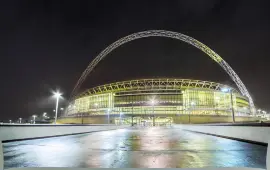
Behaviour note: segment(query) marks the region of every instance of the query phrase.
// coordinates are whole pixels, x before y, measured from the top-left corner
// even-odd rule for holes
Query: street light
[[[233,98],[232,89],[230,88],[225,88],[227,87],[221,89],[221,91],[225,93],[229,92],[230,93],[231,105],[231,110],[233,119],[233,123],[235,123],[235,116],[233,102]]]
[[[56,99],[56,103],[55,116],[55,122],[54,122],[56,125],[57,118],[58,104],[60,96],[61,98],[61,93],[57,92],[56,93],[55,91],[54,96]]]
[[[21,125],[21,122],[22,118],[19,118],[19,122]]]
[[[38,116],[34,115],[32,116],[33,118],[33,124],[35,124],[35,118]]]

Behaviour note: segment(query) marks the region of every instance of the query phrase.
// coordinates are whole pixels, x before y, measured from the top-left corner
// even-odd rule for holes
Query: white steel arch
[[[164,37],[171,38],[183,41],[194,46],[195,47],[201,50],[214,60],[216,62],[226,71],[237,86],[242,94],[248,98],[251,108],[252,113],[255,113],[255,108],[253,100],[249,93],[247,89],[239,77],[229,65],[216,53],[208,47],[202,43],[195,39],[186,35],[176,32],[169,31],[163,30],[147,30],[149,31],[144,31],[131,34],[116,41],[103,50],[99,55],[94,58],[94,59],[88,66],[82,74],[80,78],[77,82],[71,94],[72,98],[77,92],[81,85],[85,80],[87,77],[99,62],[115,49],[124,44],[131,41],[142,38],[149,37]]]

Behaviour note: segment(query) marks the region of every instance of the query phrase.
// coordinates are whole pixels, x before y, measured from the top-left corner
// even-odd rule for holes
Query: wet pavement
[[[204,167],[243,167],[266,168],[266,147],[258,145],[196,133],[175,129],[171,127],[167,128],[147,128],[125,129],[99,132],[77,135],[24,141],[4,143],[4,158],[5,168],[18,167],[79,167],[83,168],[87,167],[92,168],[141,168],[145,167],[152,168],[171,168]]]

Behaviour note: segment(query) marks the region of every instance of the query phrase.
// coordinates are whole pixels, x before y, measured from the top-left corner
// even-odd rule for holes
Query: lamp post
[[[43,114],[43,119],[44,121],[47,116],[47,113],[45,111]]]
[[[57,92],[56,93],[55,91],[54,96],[56,99],[56,103],[55,116],[55,120],[54,124],[56,124],[57,118],[58,105],[59,99],[61,95],[61,93]]]
[[[33,124],[35,124],[35,118],[38,116],[34,115],[32,116],[33,118]]]
[[[230,88],[224,88],[220,91],[227,93],[228,91],[230,94],[231,105],[231,109],[233,121],[234,124],[235,122],[235,116],[233,102],[233,98],[232,89]]]

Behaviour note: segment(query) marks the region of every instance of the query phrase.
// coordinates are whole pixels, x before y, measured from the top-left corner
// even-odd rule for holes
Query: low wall
[[[270,127],[247,126],[233,126],[223,125],[225,126],[219,125],[174,125],[175,128],[180,128],[186,130],[198,132],[215,135],[232,138],[237,139],[265,144],[267,144],[270,140]]]
[[[173,116],[173,122],[177,124],[186,124],[191,123],[195,124],[210,123],[228,123],[233,121],[232,116],[216,115],[180,115],[176,116]],[[253,122],[261,120],[259,119],[261,118],[253,117],[237,117],[239,116],[235,117],[235,121],[238,122]]]
[[[186,114],[179,115],[166,114],[162,115],[155,115],[157,116],[168,117],[172,117],[173,119],[173,123],[178,124],[188,124],[189,122],[194,124],[211,123],[225,123],[232,122],[232,118],[231,116],[213,115],[184,115]],[[58,123],[69,123],[88,124],[107,124],[108,122],[108,116],[106,115],[95,115],[97,116],[81,117],[64,117],[57,119]],[[259,119],[261,118],[253,117],[235,117],[235,121],[238,122],[253,122],[261,120]],[[110,123],[115,123],[115,118],[119,118],[119,115],[110,115]],[[127,114],[123,116],[123,118],[127,117],[131,117],[132,115]],[[135,116],[145,116],[143,115],[133,115]]]
[[[109,130],[113,130],[125,128],[130,126],[103,125],[4,125],[0,126],[0,141],[7,142],[7,141],[18,140],[47,137],[66,135],[76,134],[83,133],[101,131]]]
[[[103,115],[101,116],[84,117],[70,117],[62,118],[58,118],[57,122],[61,124],[62,123],[69,123],[86,124],[108,124],[108,116],[103,116]],[[115,122],[114,123],[114,119],[111,115],[110,122],[114,124]],[[117,117],[119,117],[118,115]]]

